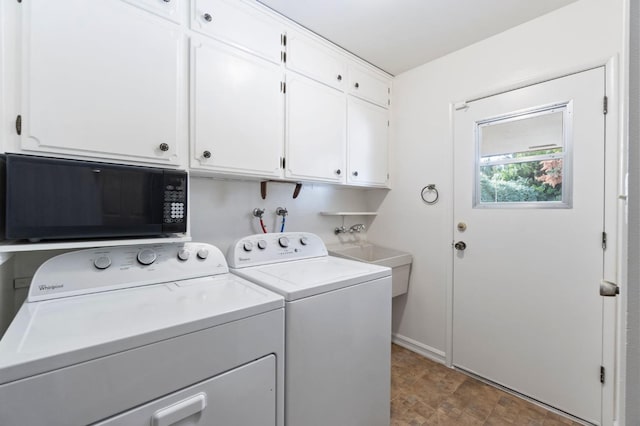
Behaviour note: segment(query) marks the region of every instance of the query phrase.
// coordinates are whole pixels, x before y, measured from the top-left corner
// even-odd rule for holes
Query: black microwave
[[[5,154],[1,159],[4,191],[4,233],[6,239],[28,239],[32,241],[53,239],[107,238],[157,236],[187,232],[187,175],[185,171],[33,156],[17,154]]]

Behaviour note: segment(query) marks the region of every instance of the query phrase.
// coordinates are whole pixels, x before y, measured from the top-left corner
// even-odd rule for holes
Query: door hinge
[[[603,101],[603,114],[606,115],[607,115],[608,111],[608,97],[606,96],[604,96]]]
[[[604,279],[602,279],[600,283],[599,290],[599,295],[606,297],[615,297],[620,294],[620,290],[619,286],[615,283]]]
[[[21,115],[17,115],[15,125],[16,131],[18,135],[21,135],[22,131],[22,119]]]
[[[603,250],[607,248],[607,234],[606,232],[602,232],[602,248]]]
[[[605,368],[606,367],[602,366],[600,368],[600,383],[603,384],[605,383]]]
[[[280,90],[282,93],[286,93],[286,82],[280,82]]]

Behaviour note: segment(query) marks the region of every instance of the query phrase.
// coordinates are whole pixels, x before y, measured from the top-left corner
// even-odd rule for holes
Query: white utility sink
[[[392,278],[393,284],[392,297],[407,293],[408,288],[410,268],[412,261],[412,254],[368,243],[363,244],[328,247],[329,254],[334,256],[388,267],[392,268]]]

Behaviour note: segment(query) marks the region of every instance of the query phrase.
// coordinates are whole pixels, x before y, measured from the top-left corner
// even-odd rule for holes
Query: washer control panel
[[[226,257],[230,268],[240,268],[259,265],[324,256],[329,255],[324,242],[315,234],[303,232],[288,232],[284,233],[257,234],[238,239],[229,249]]]
[[[228,268],[224,256],[217,247],[204,243],[186,242],[188,243],[166,243],[135,246],[122,246],[98,248],[74,251],[54,257],[42,264],[35,274],[29,290],[28,302],[148,285],[228,273]]]

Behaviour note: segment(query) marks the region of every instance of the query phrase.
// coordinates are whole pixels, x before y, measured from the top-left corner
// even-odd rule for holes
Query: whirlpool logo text
[[[55,284],[53,285],[40,285],[39,288],[40,291],[51,291],[62,288],[65,286],[62,284]]]

